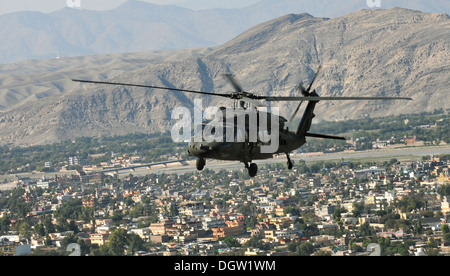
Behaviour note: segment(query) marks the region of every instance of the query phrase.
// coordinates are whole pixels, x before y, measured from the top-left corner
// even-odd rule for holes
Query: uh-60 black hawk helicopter
[[[411,98],[401,97],[320,97],[315,90],[310,91],[322,66],[320,66],[309,86],[305,89],[301,82],[297,88],[301,95],[292,97],[286,96],[263,96],[245,92],[230,73],[224,75],[233,87],[235,92],[224,94],[183,89],[146,85],[72,79],[76,82],[115,85],[158,89],[223,97],[235,100],[233,107],[219,107],[220,116],[214,115],[217,120],[201,120],[200,124],[194,127],[194,135],[190,140],[188,151],[189,155],[197,157],[196,166],[198,170],[203,170],[207,159],[238,161],[243,162],[250,176],[253,177],[257,174],[258,166],[252,161],[272,158],[276,154],[286,154],[288,169],[292,169],[293,165],[289,154],[306,143],[306,137],[311,137],[328,139],[347,140],[343,137],[340,137],[309,132],[314,116],[314,110],[317,103],[323,100],[405,100],[412,100]],[[284,117],[267,111],[267,103],[273,101],[301,101],[290,118],[291,123],[305,100],[308,103],[299,123],[295,130],[290,130]],[[270,150],[269,141],[276,146]],[[271,141],[266,138],[269,134]],[[206,133],[210,135],[208,140],[208,135],[202,136]]]

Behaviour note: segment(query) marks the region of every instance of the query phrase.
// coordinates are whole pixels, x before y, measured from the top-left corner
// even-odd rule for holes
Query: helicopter
[[[204,169],[207,159],[234,161],[243,162],[251,178],[257,175],[258,167],[254,160],[272,159],[274,155],[283,154],[287,157],[287,167],[290,171],[294,166],[289,154],[306,143],[306,137],[341,140],[346,140],[345,137],[313,133],[309,132],[314,116],[314,109],[319,101],[366,100],[412,100],[412,98],[404,97],[322,97],[318,95],[315,89],[311,91],[314,83],[322,67],[320,65],[312,80],[306,89],[300,81],[297,90],[302,96],[264,96],[246,92],[230,73],[223,75],[235,90],[231,93],[216,93],[192,90],[147,85],[113,82],[71,79],[75,82],[138,87],[221,97],[234,100],[234,106],[218,108],[213,120],[202,120],[194,126],[194,134],[189,141],[188,154],[197,158],[196,163],[196,168],[199,172]],[[300,102],[291,116],[289,121],[275,112],[267,111],[268,103],[273,101],[296,101]],[[290,130],[288,123],[294,120],[303,102],[308,102],[300,121],[296,128]]]

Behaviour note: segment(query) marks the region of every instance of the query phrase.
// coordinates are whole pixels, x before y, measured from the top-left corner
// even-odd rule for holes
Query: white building
[[[386,170],[383,168],[372,167],[368,169],[358,170],[353,173],[355,173],[355,177],[356,179],[373,178],[380,176],[386,175]]]

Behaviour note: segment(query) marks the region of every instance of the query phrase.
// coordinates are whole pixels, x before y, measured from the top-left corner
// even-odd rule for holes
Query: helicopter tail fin
[[[297,136],[302,137],[306,136],[307,132],[310,130],[313,118],[315,117],[314,111],[315,107],[318,102],[319,101],[309,101],[309,102],[305,110],[299,125],[298,126],[296,134]],[[315,92],[314,90],[310,95],[313,96],[318,96]]]
[[[342,140],[347,140],[343,137],[328,135],[312,133],[307,132],[310,130],[313,118],[315,117],[314,111],[315,105],[316,105],[318,101],[310,101],[307,106],[301,121],[298,127],[296,134],[299,137],[310,137],[327,139]],[[314,90],[314,92],[310,94],[312,94],[312,96],[317,96],[317,95]]]

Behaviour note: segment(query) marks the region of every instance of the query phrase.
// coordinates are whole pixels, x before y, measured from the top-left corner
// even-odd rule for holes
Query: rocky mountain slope
[[[77,83],[71,81],[72,78],[84,79],[89,78],[99,80],[110,78],[122,73],[131,71],[154,64],[165,63],[190,57],[202,56],[211,51],[211,48],[196,48],[194,49],[168,50],[162,51],[151,51],[121,54],[99,55],[86,56],[39,60],[29,60],[16,63],[4,64],[0,64],[0,113],[5,112],[33,100],[61,94],[79,87]]]
[[[222,77],[222,73],[233,73],[248,92],[266,95],[299,95],[294,89],[300,80],[307,84],[320,64],[323,68],[315,86],[319,94],[325,96],[411,96],[415,101],[367,102],[322,102],[317,105],[317,119],[334,120],[364,116],[384,116],[392,114],[413,113],[441,108],[448,109],[450,80],[450,17],[446,14],[434,14],[396,8],[385,10],[362,10],[334,19],[317,18],[307,14],[290,14],[259,25],[204,55],[150,65],[117,75],[109,80],[142,84],[169,86],[222,93],[231,92],[232,88]],[[182,93],[145,89],[82,84],[70,91],[24,104],[0,115],[0,143],[25,144],[41,144],[83,136],[117,135],[133,132],[148,132],[169,131],[175,122],[171,117],[172,110],[178,106],[192,107],[193,101],[197,96]],[[203,106],[231,104],[231,102],[215,97],[204,97]],[[288,118],[296,104],[290,103],[277,103],[282,114]],[[95,74],[89,79],[97,79]]]

